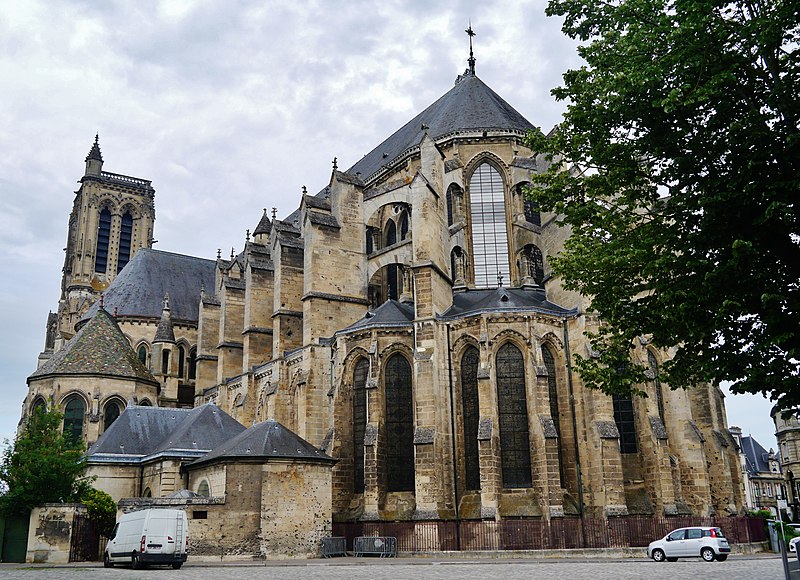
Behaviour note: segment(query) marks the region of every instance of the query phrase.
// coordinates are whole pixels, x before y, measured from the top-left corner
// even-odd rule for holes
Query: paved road
[[[590,561],[582,560],[457,560],[405,558],[387,560],[343,558],[328,560],[256,563],[252,562],[216,564],[188,562],[179,572],[161,567],[144,570],[132,570],[125,568],[105,569],[98,565],[51,567],[0,564],[0,578],[14,580],[44,579],[49,580],[221,580],[225,579],[242,580],[278,578],[282,580],[308,579],[329,580],[340,579],[353,580],[402,579],[461,580],[474,577],[483,580],[514,580],[518,578],[532,578],[570,580],[614,580],[632,578],[646,578],[650,580],[781,580],[784,576],[780,558],[767,555],[732,556],[725,562],[706,563],[698,559],[681,560],[675,563],[657,563],[644,559]]]

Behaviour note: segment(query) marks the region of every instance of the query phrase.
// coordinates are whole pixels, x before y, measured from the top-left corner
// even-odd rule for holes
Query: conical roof
[[[99,309],[91,320],[82,327],[75,336],[71,339],[44,364],[31,375],[28,380],[49,375],[98,375],[134,379],[156,384],[156,380],[140,360],[114,319],[105,309]]]
[[[312,462],[334,463],[336,460],[332,458],[275,420],[269,420],[254,425],[195,461],[190,465],[193,467],[211,462],[230,458],[267,460],[272,459],[294,459]]]
[[[153,342],[164,342],[175,343],[175,338],[173,325],[171,319],[169,301],[169,295],[165,293],[162,312]]]
[[[389,163],[408,149],[418,146],[426,131],[434,141],[445,136],[461,132],[490,131],[510,132],[524,134],[533,129],[533,125],[481,80],[476,76],[468,73],[458,79],[454,87],[393,134],[349,169],[347,173],[354,175],[360,173],[363,180],[368,181],[372,175],[379,171],[383,165]]]
[[[90,151],[85,160],[87,161],[92,160],[96,160],[103,161],[102,155],[99,146],[99,134],[96,134],[95,140],[93,145]]]
[[[268,209],[264,208],[264,212],[259,222],[254,231],[254,235],[263,234],[268,234],[271,232],[272,226],[271,222],[267,214],[267,210]]]

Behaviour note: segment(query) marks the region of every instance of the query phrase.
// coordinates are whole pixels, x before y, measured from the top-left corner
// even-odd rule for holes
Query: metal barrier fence
[[[763,518],[742,517],[654,517],[630,516],[607,519],[589,519],[569,518],[545,520],[527,519],[506,519],[498,521],[469,521],[359,522],[338,522],[333,524],[333,534],[346,538],[347,549],[354,550],[354,541],[360,537],[387,537],[396,538],[397,551],[405,552],[525,550],[644,547],[677,528],[689,526],[719,526],[731,543],[746,543],[767,541],[767,533]]]
[[[324,537],[322,540],[322,556],[325,558],[329,558],[335,556],[346,556],[346,537]]]
[[[387,557],[397,557],[397,538],[384,536],[380,537],[365,537],[363,536],[354,538],[353,543],[353,553],[355,557],[367,555],[376,555],[382,558]]]

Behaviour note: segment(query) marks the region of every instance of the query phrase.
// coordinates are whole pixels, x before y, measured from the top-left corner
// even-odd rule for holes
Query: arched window
[[[454,222],[455,213],[454,208],[455,208],[454,203],[455,203],[454,196],[456,195],[457,187],[459,187],[455,184],[451,184],[448,188],[446,192],[447,216],[447,220],[448,226],[452,225]]]
[[[196,367],[197,359],[196,348],[192,348],[189,353],[188,366],[188,380],[196,380]]]
[[[398,300],[399,294],[399,288],[400,284],[399,279],[400,271],[397,264],[390,264],[386,267],[387,277],[387,295],[388,299]]]
[[[400,240],[404,240],[408,237],[409,229],[409,223],[408,212],[404,210],[401,214],[399,222],[400,224]]]
[[[612,395],[614,418],[615,422],[620,435],[620,452],[625,454],[630,453],[637,453],[638,449],[635,424],[633,403],[631,395],[624,396],[616,394]]]
[[[152,404],[149,400],[145,399],[144,399],[138,404],[141,406],[152,406]]]
[[[199,483],[197,494],[202,497],[211,497],[211,492],[210,487],[208,481],[204,479],[204,480]]]
[[[537,226],[541,226],[541,219],[538,205],[535,201],[528,199],[523,188],[531,184],[527,183],[521,183],[516,186],[517,193],[523,197],[523,206],[524,216],[527,222]]]
[[[31,413],[33,415],[41,411],[42,413],[46,412],[46,404],[43,398],[39,396],[35,400],[31,408]]]
[[[119,242],[117,274],[121,271],[130,259],[132,239],[133,219],[129,211],[122,216]]]
[[[104,416],[104,430],[107,430],[119,416],[121,412],[120,406],[118,402],[112,400],[106,403],[103,414]]]
[[[385,246],[391,246],[397,242],[397,231],[396,226],[393,220],[389,219],[386,224],[385,229],[386,230],[385,237]]]
[[[531,277],[537,285],[542,286],[544,279],[544,275],[543,256],[541,251],[536,245],[530,244],[525,246],[523,253],[523,275]]]
[[[658,413],[663,424],[665,422],[663,394],[662,387],[659,376],[658,362],[653,352],[648,349],[647,351],[649,367],[653,376],[653,380]]]
[[[84,421],[85,407],[83,399],[77,396],[73,396],[66,403],[64,414],[64,421],[63,434],[74,444],[79,443],[82,438]]]
[[[144,345],[140,345],[138,349],[138,357],[141,362],[146,366],[147,366],[147,355],[148,357],[147,347]]]
[[[414,431],[411,368],[407,360],[401,354],[395,354],[387,361],[385,371],[386,429],[387,448],[386,457],[388,491],[415,491],[414,465],[414,449],[413,445]]]
[[[108,208],[104,208],[99,215],[99,222],[98,226],[95,259],[95,272],[102,273],[106,273],[109,245],[111,226],[111,213]]]
[[[554,356],[548,347],[542,346],[542,354],[544,365],[548,373],[548,388],[550,412],[556,431],[558,437],[559,445],[562,444],[560,422],[560,414],[558,396],[556,369]],[[565,477],[562,453],[559,453],[559,472],[561,485],[564,486]]]
[[[461,398],[463,426],[465,475],[465,489],[471,491],[480,489],[480,474],[478,441],[479,407],[477,374],[479,365],[479,350],[474,347],[469,347],[465,352],[461,361]]]
[[[507,342],[497,351],[496,364],[502,478],[504,488],[523,488],[530,487],[532,483],[530,445],[524,364],[522,354],[516,346]]]
[[[147,487],[144,492],[143,497],[152,497],[152,492],[150,488],[148,487]]]
[[[366,246],[366,252],[368,255],[374,253],[374,242],[373,238],[374,234],[373,232],[374,228],[370,226],[366,226],[366,241],[365,239]]]
[[[473,255],[475,283],[476,288],[488,288],[498,286],[503,279],[507,284],[510,279],[504,185],[500,173],[488,163],[483,162],[475,171],[470,181],[470,196]]]
[[[169,370],[169,361],[170,353],[169,349],[164,349],[162,352],[162,374],[168,374]]]
[[[184,347],[181,344],[178,348],[178,374],[179,378],[183,379],[185,370],[185,360],[186,352]]]
[[[353,380],[353,478],[354,493],[363,493],[365,489],[364,470],[364,441],[367,419],[367,406],[366,385],[369,363],[368,359],[362,358],[355,364]]]

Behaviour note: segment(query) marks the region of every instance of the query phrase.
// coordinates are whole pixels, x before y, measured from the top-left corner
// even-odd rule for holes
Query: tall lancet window
[[[482,163],[474,172],[470,181],[470,194],[471,220],[475,284],[476,288],[486,288],[495,287],[502,283],[508,284],[510,280],[504,184],[500,173],[488,163]]]
[[[130,259],[131,251],[132,234],[133,224],[133,219],[130,213],[126,212],[123,216],[121,222],[120,238],[119,245],[117,274],[121,271]]]
[[[104,208],[101,212],[99,218],[99,222],[97,234],[97,240],[95,262],[95,272],[102,273],[106,272],[108,257],[109,244],[111,228],[111,213],[108,208]]]

